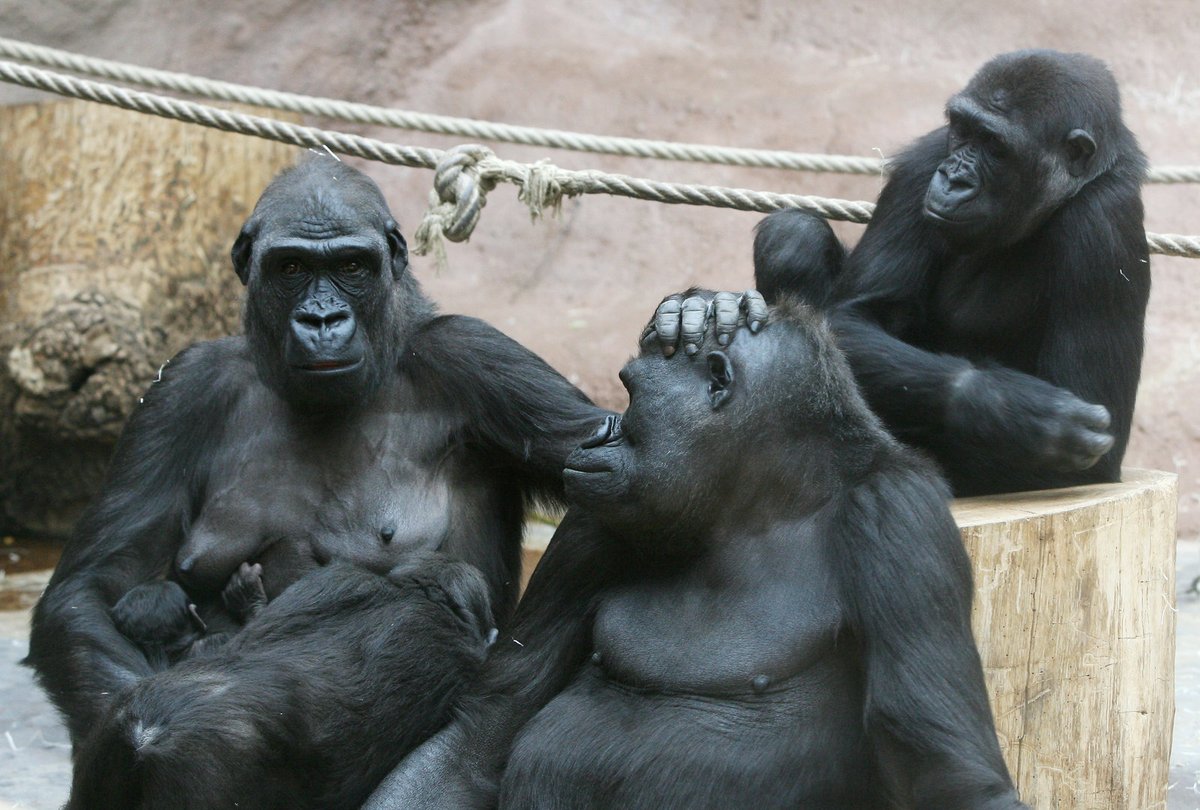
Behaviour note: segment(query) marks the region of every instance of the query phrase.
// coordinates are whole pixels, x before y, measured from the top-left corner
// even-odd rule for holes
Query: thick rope
[[[733,166],[876,175],[884,169],[880,159],[726,147],[622,137],[608,137],[568,131],[509,125],[456,117],[426,114],[252,87],[90,57],[0,37],[0,57],[51,67],[151,88],[352,122],[501,142],[587,152],[678,161],[701,162]]]
[[[669,183],[591,170],[579,171],[564,170],[546,162],[527,164],[500,159],[484,146],[463,146],[450,151],[402,146],[374,139],[228,111],[188,101],[169,98],[77,78],[0,60],[0,81],[218,129],[311,148],[319,148],[389,164],[440,170],[435,182],[435,202],[421,228],[416,252],[436,250],[440,235],[459,242],[468,238],[488,191],[501,181],[519,186],[519,197],[535,217],[561,203],[562,198],[586,194],[605,194],[667,203],[711,206],[766,213],[786,208],[798,208],[830,219],[866,224],[875,208],[871,203],[725,187]],[[1200,238],[1147,234],[1152,252],[1200,258]]]
[[[886,161],[875,158],[727,147],[622,137],[599,136],[569,131],[509,125],[458,117],[434,115],[311,96],[281,92],[101,59],[0,37],[0,57],[161,90],[344,121],[517,144],[632,157],[826,173],[885,175]],[[1150,169],[1148,183],[1200,183],[1200,167],[1163,166]]]

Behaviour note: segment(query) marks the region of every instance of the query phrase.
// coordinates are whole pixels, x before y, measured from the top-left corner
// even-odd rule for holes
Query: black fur
[[[120,693],[99,724],[79,745],[68,810],[135,810],[231,808],[246,810],[354,810],[395,762],[447,720],[454,697],[483,660],[492,623],[486,585],[476,571],[466,564],[432,559],[417,567],[401,568],[385,577],[340,562],[308,575],[284,590],[220,650],[183,662]]]
[[[196,344],[173,359],[134,412],[117,445],[104,491],[82,518],[34,615],[29,660],[78,741],[101,717],[113,695],[153,671],[142,651],[114,628],[109,610],[132,587],[168,576],[186,586],[211,629],[230,629],[220,590],[243,562],[262,563],[266,595],[274,597],[304,574],[341,558],[382,574],[417,552],[440,550],[475,565],[485,576],[499,618],[509,615],[519,583],[519,546],[524,511],[531,498],[559,499],[564,458],[607,415],[540,359],[483,322],[459,316],[437,315],[409,270],[403,239],[376,186],[361,173],[333,159],[314,159],[282,175],[268,187],[233,248],[234,267],[247,286],[245,335]]]
[[[695,357],[646,352],[622,370],[631,404],[568,458],[566,478],[570,507],[520,603],[511,633],[502,636],[453,723],[409,756],[372,796],[368,810],[448,808],[776,808],[830,810],[1020,807],[999,749],[969,622],[972,589],[970,565],[947,506],[948,492],[931,465],[890,437],[864,403],[826,328],[808,310],[788,303],[773,309],[769,326],[756,336],[744,328],[727,348],[710,334]]]
[[[898,437],[933,451],[959,495],[1025,490],[1119,480],[1139,377],[1150,275],[1140,192],[1147,162],[1122,120],[1117,84],[1102,63],[1086,55],[1024,50],[993,58],[947,106],[949,124],[919,139],[895,161],[873,217],[856,248],[847,257],[827,225],[796,211],[775,214],[760,223],[755,246],[756,280],[768,295],[786,289],[827,310],[869,403]]]

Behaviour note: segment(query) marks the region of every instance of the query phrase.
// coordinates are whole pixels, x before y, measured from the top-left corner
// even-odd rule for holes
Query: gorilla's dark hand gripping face
[[[407,247],[377,187],[367,178],[330,159],[312,160],[278,177],[264,193],[231,251],[236,271],[248,290],[244,327],[264,381],[299,412],[320,412],[368,401],[395,365],[398,284],[407,267]]]
[[[947,105],[947,155],[930,180],[924,201],[924,215],[952,245],[969,244],[973,249],[1011,245],[1033,233],[1052,212],[1110,165],[1111,146],[1105,122],[1120,120],[1117,88],[1111,75],[1097,60],[1078,54],[1020,52],[997,57],[982,68],[963,91],[951,98]]]

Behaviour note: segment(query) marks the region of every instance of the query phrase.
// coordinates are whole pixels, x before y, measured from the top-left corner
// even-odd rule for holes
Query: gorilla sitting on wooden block
[[[567,459],[566,482],[570,508],[534,574],[510,632],[496,644],[480,678],[460,703],[456,720],[402,762],[368,802],[369,808],[676,808],[856,810],[863,808],[1020,808],[996,736],[969,620],[972,591],[971,567],[947,506],[948,492],[932,466],[891,438],[863,402],[824,325],[803,306],[781,303],[769,315],[770,326],[727,343],[710,334],[695,353],[663,357],[650,336],[644,353],[621,371],[630,405]]]
[[[1116,481],[1130,431],[1139,377],[1150,273],[1140,191],[1146,160],[1122,120],[1117,84],[1102,62],[1081,54],[1023,50],[993,58],[947,105],[948,124],[919,139],[894,162],[870,224],[849,256],[824,221],[796,210],[774,214],[760,224],[755,244],[755,284],[768,300],[785,291],[825,308],[869,404],[896,436],[934,453],[959,496]]]

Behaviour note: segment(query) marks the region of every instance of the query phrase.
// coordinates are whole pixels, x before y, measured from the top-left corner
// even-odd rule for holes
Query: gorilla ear
[[[732,389],[734,382],[734,371],[733,364],[725,353],[720,351],[712,351],[707,356],[709,379],[708,393],[712,409],[717,411],[732,395]]]
[[[255,236],[258,228],[257,223],[249,219],[243,226],[231,250],[231,256],[234,269],[244,287],[248,282],[250,260]]]
[[[1092,157],[1095,153],[1097,148],[1096,144],[1090,133],[1082,129],[1074,129],[1066,136],[1066,144],[1069,173],[1074,177],[1080,177],[1085,173]]]
[[[393,276],[397,281],[408,267],[408,253],[407,244],[396,223],[389,220],[386,233],[392,260],[392,268]]]

